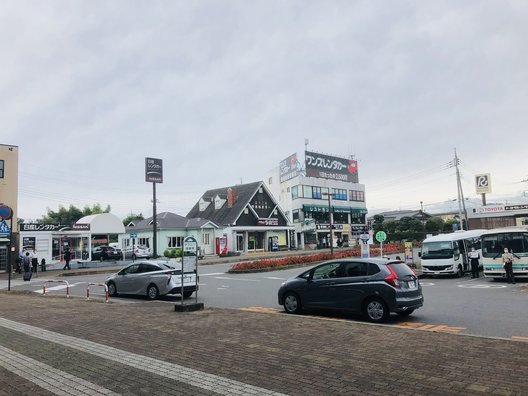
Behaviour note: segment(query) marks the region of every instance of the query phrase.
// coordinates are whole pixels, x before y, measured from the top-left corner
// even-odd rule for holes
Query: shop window
[[[300,213],[299,209],[295,209],[297,210],[293,210],[292,213],[293,222],[299,222],[300,220]]]

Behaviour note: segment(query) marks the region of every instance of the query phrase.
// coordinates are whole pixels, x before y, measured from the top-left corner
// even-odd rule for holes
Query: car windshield
[[[436,242],[424,242],[422,246],[422,259],[448,259],[453,257],[453,249],[451,241],[440,241]]]

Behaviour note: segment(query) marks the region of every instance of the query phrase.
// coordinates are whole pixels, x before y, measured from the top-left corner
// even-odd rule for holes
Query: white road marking
[[[420,285],[425,286],[434,286],[435,284],[436,283],[428,282],[420,282]]]
[[[508,287],[505,285],[495,285],[489,284],[491,285],[479,284],[463,284],[457,286],[461,288],[484,289],[500,289]]]
[[[83,339],[65,335],[40,328],[13,321],[0,317],[0,326],[40,339],[68,347],[141,370],[178,381],[216,393],[227,395],[238,394],[273,395],[283,395],[273,391],[234,380],[172,363],[129,352]],[[33,370],[28,370],[29,374],[33,375]]]
[[[23,355],[0,345],[0,366],[13,373],[57,395],[84,395],[88,394],[95,395],[118,395],[118,394],[98,385],[92,383],[46,364]]]
[[[216,279],[227,280],[245,281],[252,282],[260,282],[260,280],[252,279],[248,279],[232,277],[215,277]]]
[[[210,276],[223,275],[226,273],[221,272],[223,273],[208,273],[204,274],[200,273],[199,276]]]
[[[49,284],[51,284],[50,282],[47,286],[46,284],[46,292],[53,291],[64,290],[68,287],[67,286],[66,284],[60,284],[56,286],[52,286],[48,287]],[[81,282],[77,283],[73,283],[69,285],[70,287],[70,289],[75,286],[77,286],[83,284],[88,284],[85,282]],[[40,289],[34,290],[35,293],[43,294],[43,291],[42,286]]]
[[[287,280],[287,278],[273,277],[265,277],[265,279],[276,280]]]

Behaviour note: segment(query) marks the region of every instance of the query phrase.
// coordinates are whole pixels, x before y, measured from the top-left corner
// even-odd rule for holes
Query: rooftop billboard
[[[305,151],[306,163],[306,176],[349,182],[358,183],[358,165],[356,160],[337,157],[311,152]]]

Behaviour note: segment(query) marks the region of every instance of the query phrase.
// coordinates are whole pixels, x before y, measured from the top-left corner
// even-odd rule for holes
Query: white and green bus
[[[514,255],[513,268],[513,273],[516,278],[528,278],[528,226],[520,227],[508,227],[489,230],[482,234],[481,238],[482,246],[482,252],[484,272],[484,276],[499,279],[507,277],[502,262],[502,256],[504,248],[508,248],[510,252]]]

